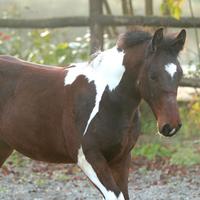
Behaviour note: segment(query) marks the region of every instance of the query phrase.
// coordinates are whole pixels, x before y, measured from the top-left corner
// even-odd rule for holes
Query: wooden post
[[[98,22],[98,17],[102,15],[103,13],[103,1],[101,0],[89,0],[90,8],[90,35],[91,33],[90,50],[91,54],[97,51],[98,50],[102,50],[103,48],[103,26],[99,23]]]
[[[147,16],[151,15],[152,17],[153,13],[153,0],[145,0],[145,12],[146,16]]]

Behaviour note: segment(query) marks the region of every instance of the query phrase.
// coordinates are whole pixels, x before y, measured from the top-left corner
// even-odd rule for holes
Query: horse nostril
[[[162,129],[161,132],[162,133],[165,135],[165,134],[169,134],[172,130],[171,126],[169,124],[165,124]]]
[[[173,128],[169,125],[171,124],[166,124],[162,127],[161,132],[164,136],[172,137],[170,136],[172,136],[181,128],[182,124],[180,122],[177,127],[178,128]]]

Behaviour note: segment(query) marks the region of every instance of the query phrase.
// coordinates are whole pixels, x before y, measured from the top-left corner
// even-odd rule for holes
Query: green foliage
[[[194,148],[192,147],[194,146],[181,146],[176,148],[177,149],[175,153],[173,154],[172,155],[170,161],[171,164],[179,165],[192,166],[190,165],[200,164],[200,157],[199,152],[196,152]]]
[[[191,123],[197,127],[198,127],[199,130],[200,126],[200,97],[199,95],[195,95],[193,100],[189,105],[189,111],[188,115]]]
[[[132,152],[132,156],[134,157],[137,156],[141,156],[149,160],[155,160],[157,156],[158,157],[166,158],[170,158],[170,164],[176,165],[189,166],[197,164],[200,164],[200,158],[199,153],[193,145],[187,145],[189,146],[181,145],[176,145],[175,147],[171,148],[165,146],[162,144],[154,143],[152,144],[144,144],[134,148]]]
[[[166,13],[171,15],[173,17],[177,19],[180,19],[181,14],[182,10],[181,11],[182,4],[183,4],[185,0],[167,0],[163,1],[163,2],[160,7],[161,12],[165,14],[166,14]]]
[[[161,144],[153,143],[155,144],[145,144],[138,147],[135,147],[133,150],[132,155],[135,156],[142,156],[148,159],[149,160],[153,160],[157,157],[170,157],[172,155],[172,151],[164,146],[161,146]]]
[[[182,122],[182,126],[178,134],[182,139],[188,139],[193,137],[194,138],[199,136],[200,120],[200,101],[199,97],[194,97],[194,100],[190,102],[180,104],[179,109]]]
[[[34,30],[26,33],[23,37],[19,37],[19,35],[14,32],[10,33],[10,35],[0,32],[0,54],[7,54],[15,56],[28,61],[42,64],[61,65],[65,65],[77,61],[84,60],[88,59],[89,51],[89,45],[88,41],[89,39],[87,35],[82,38],[78,38],[73,42],[57,42],[55,38],[56,38],[57,31],[41,30]]]

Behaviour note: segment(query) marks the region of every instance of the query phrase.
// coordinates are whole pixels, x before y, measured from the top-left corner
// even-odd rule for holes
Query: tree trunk
[[[103,48],[103,26],[99,23],[98,19],[103,13],[103,1],[101,0],[90,0],[90,33],[91,35],[90,40],[91,38],[90,44],[91,50],[91,54],[95,53],[98,50],[102,50]]]
[[[153,0],[145,0],[145,15],[148,16],[152,16],[153,14]]]

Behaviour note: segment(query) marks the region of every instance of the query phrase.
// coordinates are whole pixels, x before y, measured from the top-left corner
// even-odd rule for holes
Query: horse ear
[[[184,29],[182,29],[175,39],[172,45],[173,45],[173,48],[178,52],[182,50],[184,46],[186,38],[186,30]]]
[[[156,30],[153,36],[151,44],[151,48],[154,53],[158,48],[160,43],[162,42],[163,38],[163,28],[160,28]]]

